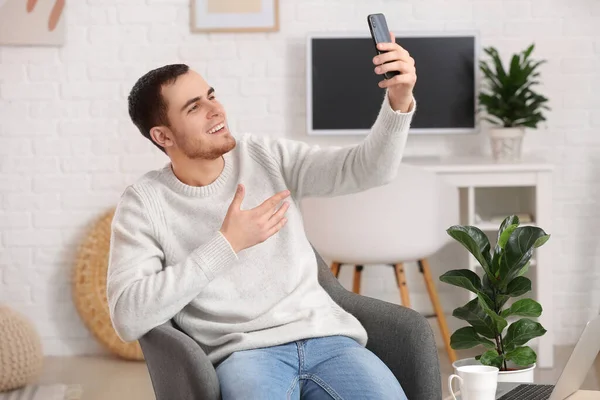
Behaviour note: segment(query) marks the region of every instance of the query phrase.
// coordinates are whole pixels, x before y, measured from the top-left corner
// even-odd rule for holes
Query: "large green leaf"
[[[452,315],[457,318],[468,322],[475,329],[478,334],[491,339],[495,339],[497,335],[495,329],[495,325],[491,318],[486,313],[480,305],[478,299],[473,299],[465,305],[454,310]]]
[[[463,245],[475,258],[480,264],[487,274],[491,275],[490,268],[491,261],[490,248],[490,243],[488,238],[485,233],[478,228],[473,226],[458,226],[453,226],[447,229],[447,233],[453,238]]]
[[[519,276],[510,281],[507,287],[505,294],[511,297],[517,297],[522,295],[528,292],[532,289],[532,285],[531,280],[523,276]]]
[[[524,265],[522,269],[518,271],[517,276],[522,276],[528,271],[530,266],[530,262],[529,262]]]
[[[485,313],[489,316],[493,323],[495,329],[497,333],[501,334],[504,330],[508,324],[506,320],[501,316],[496,313],[490,306],[487,297],[482,293],[478,293],[479,304]]]
[[[505,356],[506,360],[514,362],[517,365],[526,367],[531,365],[536,362],[537,356],[534,350],[528,346],[521,346],[523,347],[518,347],[508,352],[507,352]]]
[[[531,226],[525,226],[516,228],[506,243],[504,255],[500,261],[499,266],[499,277],[502,286],[507,283],[517,276],[519,272],[529,261],[533,253],[534,248],[544,243],[548,240],[548,236],[542,228]]]
[[[537,302],[531,299],[522,299],[517,301],[508,308],[501,312],[502,317],[506,318],[510,316],[535,317],[539,317],[542,312],[542,306]]]
[[[493,350],[489,350],[482,354],[479,360],[481,364],[489,366],[494,366],[500,369],[502,368],[502,364],[504,360],[503,356],[498,354],[498,353],[494,348]]]
[[[517,321],[509,326],[504,341],[504,346],[505,350],[510,351],[525,344],[532,339],[543,335],[546,333],[546,329],[539,323],[526,318]]]
[[[497,247],[504,248],[508,240],[512,233],[518,226],[520,222],[518,216],[514,215],[510,215],[504,219],[499,228],[498,232],[498,236]]]
[[[491,268],[490,268],[496,279],[498,276],[500,267],[500,263],[504,255],[504,248],[509,238],[512,234],[519,224],[519,218],[515,215],[510,215],[504,219],[499,228],[498,233],[498,237],[497,241],[492,258]]]
[[[470,327],[464,327],[457,330],[451,335],[450,342],[451,347],[456,350],[469,349],[479,345],[482,345],[487,348],[494,348],[495,346],[493,342],[478,335],[474,328],[469,326]]]
[[[481,283],[479,276],[472,271],[468,269],[461,269],[457,270],[452,270],[445,273],[440,276],[441,281],[452,285],[464,288],[472,292],[477,294],[482,290]]]
[[[484,293],[490,300],[490,305],[493,309],[494,308],[498,306],[492,301],[496,295],[496,290],[489,277],[486,273],[482,277],[481,281],[482,285],[482,293]]]

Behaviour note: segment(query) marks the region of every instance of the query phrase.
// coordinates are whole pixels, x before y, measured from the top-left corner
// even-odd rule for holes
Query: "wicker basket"
[[[139,342],[123,342],[117,335],[112,325],[109,313],[106,291],[106,284],[111,231],[111,224],[115,209],[113,208],[104,214],[95,222],[85,238],[78,251],[73,276],[73,297],[76,308],[84,323],[98,341],[111,352],[125,359],[132,360],[144,360]]]

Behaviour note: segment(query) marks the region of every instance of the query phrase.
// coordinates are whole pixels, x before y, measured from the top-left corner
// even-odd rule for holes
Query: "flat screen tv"
[[[374,72],[373,58],[376,54],[373,42],[369,34],[326,33],[309,35],[307,45],[307,127],[309,135],[367,135],[379,112],[385,91],[377,83],[384,78]],[[410,134],[464,134],[475,133],[479,130],[476,116],[479,39],[476,33],[453,33],[446,32],[435,34],[398,34],[396,41],[414,57],[417,70],[417,81],[414,92],[418,107],[411,125]]]

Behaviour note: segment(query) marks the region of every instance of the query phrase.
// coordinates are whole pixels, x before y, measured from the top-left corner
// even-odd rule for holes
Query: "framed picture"
[[[65,0],[0,0],[0,45],[14,45],[18,46],[37,45],[60,46],[64,44],[66,35],[64,12]]]
[[[191,6],[190,14],[191,18],[191,32],[271,32],[279,30],[279,0],[191,0]]]

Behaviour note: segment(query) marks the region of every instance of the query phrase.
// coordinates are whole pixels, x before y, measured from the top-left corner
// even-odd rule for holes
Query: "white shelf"
[[[473,225],[485,232],[495,232],[499,229],[501,222],[497,223],[495,222],[486,221],[482,221]],[[529,223],[520,223],[519,226],[537,226],[534,221]]]

